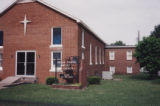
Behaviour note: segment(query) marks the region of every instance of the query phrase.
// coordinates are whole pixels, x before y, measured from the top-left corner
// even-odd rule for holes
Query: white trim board
[[[17,3],[26,3],[35,2],[37,0],[18,0]]]

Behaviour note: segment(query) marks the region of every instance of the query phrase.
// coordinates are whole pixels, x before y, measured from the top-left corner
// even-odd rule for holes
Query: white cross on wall
[[[27,21],[26,15],[26,13],[23,21],[20,21],[20,23],[24,24],[24,36],[26,34],[27,28],[27,24],[32,22],[28,20]]]

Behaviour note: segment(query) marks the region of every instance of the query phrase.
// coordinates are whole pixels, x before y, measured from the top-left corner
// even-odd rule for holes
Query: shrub
[[[100,84],[101,80],[101,78],[96,76],[90,76],[92,77],[88,77],[88,78],[87,81],[88,79],[88,84]]]
[[[48,85],[52,85],[54,83],[58,83],[58,81],[59,83],[58,78],[52,77],[48,77],[46,80],[46,84]]]

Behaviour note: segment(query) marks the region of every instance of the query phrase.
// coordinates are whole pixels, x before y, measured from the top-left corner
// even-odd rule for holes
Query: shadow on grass
[[[141,80],[153,80],[158,78],[156,77],[149,77],[151,76],[147,73],[141,73],[137,75],[133,75],[129,77],[130,79]]]
[[[154,76],[151,77],[148,73],[141,73],[138,75],[133,75],[128,78],[136,80],[151,81],[153,84],[158,84],[159,86],[160,82],[160,77]]]
[[[160,85],[160,77],[159,79],[153,80],[152,83],[155,84]]]
[[[0,105],[5,106],[74,106],[76,105],[71,105],[67,104],[69,105],[61,104],[47,103],[33,102],[20,101],[8,100],[0,100]]]

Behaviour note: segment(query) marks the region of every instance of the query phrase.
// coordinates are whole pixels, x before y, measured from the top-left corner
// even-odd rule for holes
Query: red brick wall
[[[78,26],[76,22],[56,12],[45,6],[38,3],[27,3],[25,4],[18,4],[13,7],[3,15],[0,18],[0,29],[4,31],[4,45],[3,66],[3,74],[4,74],[3,78],[7,77],[8,76],[14,76],[15,74],[15,64],[16,58],[15,58],[17,49],[18,50],[35,50],[36,52],[36,76],[38,77],[39,81],[40,82],[44,83],[47,76],[54,76],[54,73],[49,71],[51,67],[51,51],[58,49],[62,50],[62,54],[63,60],[67,57],[69,56],[73,56],[78,55]],[[50,48],[51,42],[51,28],[53,27],[61,27],[62,29],[62,40],[63,48],[56,48],[52,49]],[[33,21],[27,25],[27,32],[25,36],[24,35],[24,25],[19,22],[25,19],[24,18],[25,14],[27,15],[27,19]]]
[[[87,30],[85,30],[84,37],[84,41],[85,45],[84,43],[85,47],[84,52],[85,56],[84,54],[85,60],[84,58],[85,65],[85,69],[87,73],[87,76],[93,76],[97,75],[100,76],[102,75],[102,71],[106,70],[105,69],[105,64],[99,64],[99,48],[101,48],[101,59],[102,57],[102,49],[104,52],[105,44],[98,39],[94,36],[93,35],[92,33]],[[79,26],[79,38],[78,36],[79,40],[78,40],[79,42],[79,56],[83,55],[82,54],[82,29],[84,27]],[[94,64],[90,65],[90,42],[92,45],[92,63]],[[97,45],[98,49],[96,50],[98,50],[97,57],[98,64],[95,64],[95,48]],[[103,60],[102,58],[101,60]]]
[[[132,60],[127,60],[126,54],[127,50],[132,50],[132,54],[134,54],[135,50],[135,48],[108,48],[104,51],[106,52],[105,56],[106,54],[106,64],[105,62],[106,66],[105,67],[107,71],[109,71],[109,67],[111,66],[115,66],[115,73],[118,74],[127,74],[127,66],[132,66],[133,75],[134,74],[138,74],[140,69],[140,67],[138,63],[136,63],[136,58],[134,57],[133,56]],[[115,60],[109,60],[109,51],[114,51],[115,53]]]
[[[3,76],[3,72],[1,70],[0,75],[0,82],[2,80]]]
[[[44,83],[47,76],[53,76],[56,74],[53,72],[49,72],[49,71],[51,67],[51,51],[61,50],[62,51],[62,55],[63,61],[69,56],[80,56],[81,58],[81,50],[82,52],[81,43],[82,38],[81,35],[81,26],[80,26],[73,20],[63,15],[52,10],[41,4],[34,2],[36,3],[32,3],[18,4],[14,6],[4,14],[0,17],[0,29],[4,31],[4,47],[3,52],[4,50],[3,59],[3,70],[2,74],[0,73],[3,77],[4,78],[10,76],[15,76],[16,68],[15,69],[16,63],[16,51],[21,50],[32,50],[36,51],[36,77],[37,75],[39,83]],[[85,48],[86,46],[85,53],[85,66],[83,70],[87,71],[82,73],[87,73],[88,76],[91,76],[97,74],[101,76],[101,72],[105,70],[105,66],[106,65],[102,64],[95,65],[95,46],[96,46],[102,50],[104,50],[105,45],[100,41],[91,33],[87,30],[85,30]],[[50,48],[51,42],[51,28],[54,27],[61,27],[62,29],[62,43],[63,47],[61,48]],[[27,32],[25,36],[24,35],[24,25],[19,22],[24,20],[25,13],[27,15],[27,19],[33,21],[27,25]],[[89,46],[91,42],[92,44],[92,55],[93,65],[89,65]],[[99,62],[99,51],[98,53],[98,64]],[[63,82],[62,78],[60,81]]]

